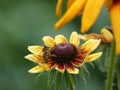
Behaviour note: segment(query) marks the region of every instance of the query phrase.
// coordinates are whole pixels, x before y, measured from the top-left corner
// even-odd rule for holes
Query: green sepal
[[[75,75],[71,74],[69,74],[70,84],[71,84],[73,88],[75,88],[77,84],[77,82],[75,78]]]
[[[99,60],[94,61],[98,64],[97,65],[102,72],[107,72],[109,66],[110,60],[109,61],[110,57],[111,45],[112,44],[109,44],[101,46],[102,48],[100,51],[104,52],[103,53],[101,57],[100,56]]]
[[[51,70],[48,77],[48,87],[49,87],[53,84],[55,80],[54,81],[55,77],[54,79],[56,72],[56,70]]]
[[[76,88],[73,87],[71,83],[70,84],[70,90],[74,90]]]
[[[90,78],[90,74],[86,67],[85,66],[84,64],[82,67],[81,67],[83,72],[86,77]]]
[[[65,73],[64,73],[66,85],[69,90],[74,90],[76,88],[77,84],[76,78],[75,75],[71,74],[69,74],[69,73],[65,71]]]
[[[44,73],[39,73],[35,79],[35,82],[39,82],[38,81],[43,74]]]
[[[95,64],[93,62],[89,62],[89,64],[92,68],[93,70],[95,68]]]
[[[61,78],[62,74],[60,72],[56,71],[56,81],[55,82],[56,86],[56,90],[59,90],[61,83]]]
[[[68,75],[69,74],[65,71],[64,75],[65,81],[67,88],[70,88],[70,83]]]
[[[90,78],[90,76],[89,72],[85,66],[84,65],[80,67],[79,70],[79,74],[82,81],[86,84],[87,81],[85,80],[88,78]]]

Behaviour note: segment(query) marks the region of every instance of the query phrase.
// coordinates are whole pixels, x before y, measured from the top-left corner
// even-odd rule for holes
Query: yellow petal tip
[[[95,53],[88,56],[87,58],[87,62],[91,62],[99,58],[103,53],[104,52],[98,52],[100,53]]]

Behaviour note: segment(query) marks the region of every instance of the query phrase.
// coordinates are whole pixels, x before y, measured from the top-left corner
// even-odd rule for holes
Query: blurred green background
[[[57,1],[58,0],[0,0],[0,90],[54,90],[54,87],[48,88],[47,85],[47,75],[41,77],[39,81],[37,83],[35,80],[35,76],[36,78],[37,74],[29,74],[27,71],[34,66],[35,66],[35,64],[25,59],[24,58],[25,55],[29,54],[29,51],[27,50],[27,46],[32,45],[43,45],[42,41],[42,37],[46,35],[55,36],[53,35],[60,34],[64,34],[68,39],[72,31],[77,31],[79,34],[80,21],[80,17],[77,18],[73,21],[61,29],[60,31],[56,32],[54,29],[54,25],[57,20],[56,16],[55,15],[55,8]],[[87,85],[80,81],[81,82],[79,82],[76,90],[104,90],[105,78],[106,76],[98,69],[96,65],[95,64],[95,69],[89,68],[91,76],[87,81]],[[107,12],[107,10],[103,9],[96,23],[95,24],[88,33],[91,32],[99,32],[100,29],[107,25],[109,25],[109,16]],[[63,89],[61,90],[66,90],[64,89]]]

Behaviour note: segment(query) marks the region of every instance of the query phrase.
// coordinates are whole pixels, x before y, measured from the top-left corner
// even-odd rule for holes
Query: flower
[[[74,1],[70,0],[68,2],[68,9],[64,15],[62,17],[55,25],[55,29],[57,30],[61,28],[63,26],[69,22],[81,13],[85,5],[86,1],[84,0],[72,0]],[[56,14],[60,13],[59,14],[61,13],[59,12],[61,8],[60,5],[57,4],[56,9]],[[58,4],[60,1],[61,0],[58,0]],[[62,3],[61,2],[61,4],[62,4]],[[76,6],[77,6],[77,7],[76,8]]]
[[[66,69],[66,71],[71,74],[77,74],[79,73],[79,69],[77,69],[83,65],[83,64],[87,62],[91,62],[95,60],[101,56],[102,54],[102,52],[100,52],[92,54],[90,53],[93,51],[97,48],[100,43],[100,40],[91,39],[87,41],[82,45],[78,48],[80,42],[79,39],[79,34],[78,36],[77,32],[72,32],[70,39],[70,43],[68,43],[68,40],[62,35],[56,35],[55,37],[55,41],[52,37],[48,36],[44,36],[43,39],[43,41],[45,46],[28,46],[28,50],[33,54],[28,54],[25,58],[38,64],[38,65],[29,70],[28,72],[33,73],[38,73],[46,71],[54,70],[54,69],[62,73],[64,73]]]
[[[110,18],[113,30],[114,38],[115,36],[116,48],[116,53],[120,55],[120,39],[119,41],[120,35],[119,37],[120,33],[120,26],[119,28],[120,24],[120,0],[73,0],[74,1],[66,12],[55,25],[56,30],[60,29],[63,26],[72,20],[77,16],[82,13],[81,25],[81,29],[80,29],[82,33],[84,33],[88,31],[95,22],[100,13],[101,10],[104,5],[104,3],[107,7],[110,14]],[[71,1],[72,1],[72,0],[68,0]]]
[[[101,30],[100,34],[93,33],[87,34],[82,34],[84,35],[79,34],[79,38],[85,41],[91,39],[101,39],[101,44],[103,45],[104,44],[108,44],[112,43],[113,39],[113,35],[112,34],[109,30],[108,28],[110,27],[107,27],[102,29]]]

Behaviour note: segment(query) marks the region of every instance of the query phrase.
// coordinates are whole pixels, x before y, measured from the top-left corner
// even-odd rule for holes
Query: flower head
[[[101,33],[99,34],[94,33],[86,34],[83,35],[79,34],[79,38],[85,41],[91,39],[101,39],[101,44],[108,44],[112,43],[113,40],[113,36],[111,32],[107,29],[108,27],[101,29]]]
[[[68,23],[81,13],[82,14],[81,25],[80,31],[83,33],[87,32],[95,22],[97,19],[103,6],[106,5],[110,14],[110,18],[113,30],[114,38],[115,36],[116,48],[117,54],[120,54],[120,39],[119,41],[120,35],[119,37],[120,33],[120,27],[119,29],[120,25],[120,0],[73,0],[72,4],[70,4],[70,6],[68,10],[66,12],[55,25],[55,29],[57,30],[61,28],[63,26]],[[68,0],[71,1],[72,1],[72,0]]]
[[[32,54],[25,56],[25,58],[38,64],[38,65],[29,70],[30,73],[38,73],[46,71],[54,70],[55,69],[60,72],[63,73],[64,73],[66,69],[66,71],[71,74],[77,74],[79,73],[79,69],[77,69],[83,65],[83,64],[87,62],[91,62],[95,60],[101,56],[102,54],[102,52],[94,53],[96,54],[91,54],[91,52],[95,50],[98,46],[100,44],[100,40],[97,40],[91,39],[87,41],[82,45],[79,48],[79,42],[80,44],[79,38],[79,34],[78,36],[77,32],[72,32],[71,36],[70,37],[70,43],[68,43],[68,41],[63,35],[59,35],[55,36],[55,39],[49,36],[45,36],[43,37],[43,41],[45,46],[29,46],[28,49]]]

